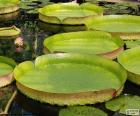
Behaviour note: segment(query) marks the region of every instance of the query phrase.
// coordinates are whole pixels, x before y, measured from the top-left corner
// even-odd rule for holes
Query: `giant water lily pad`
[[[20,1],[21,0],[0,0],[0,14],[4,14],[14,12],[18,10],[19,9],[19,5],[18,5]]]
[[[13,80],[13,71],[16,64],[12,59],[6,57],[0,56],[0,87],[6,86],[6,85],[10,84]]]
[[[64,53],[61,53],[57,54],[51,54],[40,56],[36,59],[34,63],[30,62],[32,61],[27,61],[20,64],[15,68],[14,73],[15,78],[17,82],[17,86],[20,91],[24,94],[31,98],[39,101],[42,102],[53,104],[62,105],[71,105],[82,104],[80,105],[89,104],[93,104],[99,102],[103,102],[112,98],[116,96],[121,93],[121,91],[126,80],[126,72],[122,66],[115,62],[99,56],[94,55],[76,54]]]
[[[74,32],[58,34],[50,37],[46,38],[44,42],[44,45],[46,49],[46,53],[47,51],[50,53],[60,52],[77,53],[95,54],[98,54],[112,59],[117,57],[116,56],[123,50],[123,40],[120,40],[122,39],[118,37],[114,37],[110,34],[105,32],[95,31],[83,31],[79,32]]]
[[[103,14],[103,9],[100,7],[93,4],[87,3],[82,4],[80,5],[76,3],[59,3],[57,4],[49,5],[45,7],[39,9],[39,19],[43,21],[48,23],[63,24],[75,25],[80,24],[84,24],[84,20],[87,18]]]
[[[140,47],[135,47],[131,49],[129,49],[121,53],[118,57],[118,61],[128,72],[128,79],[133,82],[139,85],[140,85],[140,69],[139,71],[140,67]]]
[[[20,32],[21,33],[20,29],[16,28],[18,27],[13,26],[11,27],[6,27],[0,28],[0,39],[4,39],[7,38],[5,39],[10,38],[14,38],[15,40],[15,37],[19,36]]]
[[[109,32],[113,34],[119,35],[124,39],[140,39],[140,16],[123,15],[108,15],[101,17],[97,17],[90,19],[88,19],[85,23],[88,28],[88,29],[95,30],[105,31]]]
[[[13,20],[17,19],[17,18],[19,15],[19,11],[16,11],[16,12],[5,14],[1,14],[0,17],[0,22],[5,22],[6,21]]]
[[[107,114],[101,110],[93,107],[85,106],[72,106],[74,107],[70,107],[60,110],[59,115],[60,116],[107,116]]]
[[[138,96],[127,95],[123,95],[110,101],[106,102],[105,107],[106,105],[106,108],[112,111],[119,111],[119,113],[132,115],[132,112],[134,116],[135,115],[139,116],[140,104],[140,97]]]

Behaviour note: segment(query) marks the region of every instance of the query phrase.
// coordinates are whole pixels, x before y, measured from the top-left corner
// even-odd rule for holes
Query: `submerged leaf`
[[[73,106],[75,107],[70,107],[60,110],[59,115],[60,116],[107,116],[107,114],[101,110],[93,107],[85,106]]]
[[[51,4],[52,3],[48,1],[50,0],[23,0],[25,1],[21,1],[20,6],[20,8],[26,10],[28,14],[34,14],[38,13],[38,10],[39,8],[44,6],[47,5]]]

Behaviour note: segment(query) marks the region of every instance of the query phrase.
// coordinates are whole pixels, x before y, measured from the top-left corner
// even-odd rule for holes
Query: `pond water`
[[[43,47],[42,43],[45,38],[56,33],[61,33],[61,32],[70,30],[75,28],[76,27],[63,27],[55,25],[46,25],[42,22],[39,21],[38,16],[37,14],[32,14],[26,13],[26,10],[21,10],[18,14],[17,18],[14,20],[6,21],[2,21],[4,22],[0,23],[0,27],[5,27],[14,25],[21,29],[22,32],[20,36],[23,40],[24,46],[19,48],[14,44],[14,40],[0,40],[0,55],[2,55],[10,57],[14,59],[18,62],[21,62],[27,60],[33,60],[38,56],[43,54]],[[11,107],[9,112],[9,116],[36,116],[40,115],[45,116],[58,116],[58,115],[59,110],[63,107],[53,106],[52,106],[48,104],[42,104],[38,102],[32,100],[26,97],[19,92]],[[106,13],[107,14],[122,14],[120,13],[127,14],[131,14],[140,15],[139,11],[132,7],[127,7],[124,12],[124,10],[121,10],[122,6],[119,10],[117,5],[116,4],[116,10],[115,11],[115,6],[111,13],[109,9]],[[139,87],[129,82],[127,82],[125,88],[124,93],[128,93],[136,95],[140,95]],[[98,104],[94,106],[102,109],[107,112],[111,116],[123,116],[117,113],[111,112],[109,111],[104,108],[104,104]],[[111,9],[113,9],[113,5],[111,4],[106,4],[102,3],[99,5],[105,5]],[[80,28],[82,30],[86,29],[82,26],[76,28]]]
[[[25,12],[21,12],[16,20],[8,21],[0,23],[0,27],[6,27],[15,25],[16,26],[21,29],[21,35],[20,35],[23,40],[24,46],[20,49],[14,44],[14,40],[10,40],[10,39],[5,41],[1,40],[1,46],[0,46],[2,50],[0,53],[0,55],[4,55],[15,59],[16,61],[21,62],[25,60],[32,60],[37,56],[42,54],[42,43],[44,38],[51,34],[50,32],[46,31],[40,30],[38,26],[38,19],[36,17],[38,16],[34,15],[29,16],[26,14],[23,13]]]

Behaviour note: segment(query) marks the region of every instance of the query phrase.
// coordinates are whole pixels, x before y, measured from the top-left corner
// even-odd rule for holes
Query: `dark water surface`
[[[21,11],[22,12],[18,13],[17,18],[15,21],[14,19],[9,21],[7,20],[0,22],[0,27],[5,27],[14,25],[21,29],[22,32],[20,36],[23,38],[24,45],[22,48],[18,48],[14,43],[14,39],[12,40],[0,40],[0,55],[4,55],[10,57],[14,59],[19,63],[26,60],[33,60],[38,56],[43,54],[43,46],[42,44],[44,39],[47,37],[56,33],[60,33],[64,31],[67,31],[75,29],[75,28],[75,27],[65,27],[54,25],[44,24],[43,22],[39,21],[38,16],[37,14],[27,14],[25,10],[21,10]],[[30,99],[18,92],[18,94],[11,107],[9,112],[9,116],[58,116],[58,113],[61,108],[64,108],[62,107],[54,106],[47,104],[42,104],[36,101]],[[126,93],[134,95],[139,95],[140,97],[140,88],[137,86],[129,82],[128,81],[125,85],[125,88],[123,93]],[[95,106],[105,111],[110,115],[108,116],[123,116],[118,113],[116,112],[111,112],[107,110],[104,108],[104,104],[97,104],[93,106]],[[82,30],[86,29],[82,26],[78,27],[77,26],[76,28],[80,28]],[[135,11],[129,9],[127,10],[132,12],[127,12],[130,14]],[[135,12],[138,13],[138,12],[139,11]],[[15,16],[14,13],[13,16]]]

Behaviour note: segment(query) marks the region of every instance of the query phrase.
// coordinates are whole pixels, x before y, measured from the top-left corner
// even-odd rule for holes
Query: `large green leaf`
[[[103,13],[103,9],[100,7],[93,4],[86,3],[81,5],[79,5],[75,3],[59,3],[57,4],[49,5],[40,9],[39,8],[40,20],[42,20],[49,23],[54,23],[61,24],[59,23],[68,24],[76,24],[76,23],[80,24],[84,17],[92,16],[101,14]],[[74,22],[71,22],[72,19],[74,19]],[[80,18],[81,19],[76,19],[76,18]],[[80,22],[80,23],[78,22],[79,20]]]
[[[135,47],[131,49],[129,49],[121,53],[118,57],[118,61],[128,72],[128,79],[133,82],[139,85],[140,85],[140,69],[139,71],[140,67],[140,47]]]
[[[66,52],[79,53],[96,54],[101,54],[109,52],[111,52],[120,48],[123,47],[123,40],[122,42],[121,38],[114,36],[114,37],[110,34],[105,32],[95,31],[82,31],[80,32],[74,32],[58,34],[50,37],[46,38],[44,42],[44,45],[51,53],[56,52]]]
[[[114,62],[97,56],[93,56],[72,54],[52,54],[50,55],[46,55],[38,57],[35,62],[35,67],[32,66],[34,65],[30,63],[32,62],[24,62],[16,67],[14,72],[16,80],[20,83],[27,87],[37,90],[46,92],[57,93],[72,93],[79,92],[94,91],[98,91],[111,88],[116,89],[120,88],[122,86],[126,79],[126,75],[125,71],[121,66]]]
[[[123,95],[119,97],[107,102],[106,102],[105,106],[106,104],[106,108],[112,111],[118,111],[123,114],[129,113],[129,111],[127,110],[135,111],[133,110],[137,111],[135,110],[139,111],[136,113],[139,114],[140,106],[140,97],[138,96],[124,95]]]
[[[117,33],[139,33],[140,31],[140,18],[139,16],[123,15],[109,15],[101,17],[96,17],[92,19],[87,20],[85,23],[88,28],[88,29],[99,30],[110,32]]]
[[[107,114],[101,110],[93,107],[85,106],[72,106],[74,107],[70,107],[60,110],[59,115],[60,116],[107,116]]]
[[[124,84],[126,80],[126,73],[124,69],[117,63],[113,61],[94,55],[76,54],[64,53],[61,53],[57,54],[51,54],[40,56],[36,59],[34,63],[30,62],[32,61],[27,61],[20,64],[15,68],[14,72],[14,76],[17,82],[17,86],[20,91],[24,94],[36,100],[38,100],[42,102],[53,104],[64,105],[88,104],[96,103],[99,102],[103,102],[112,98],[120,93]]]
[[[129,71],[136,74],[140,75],[140,69],[139,71],[140,67],[140,47],[135,47],[131,49],[129,49],[123,52],[118,56],[118,60],[121,65],[123,65],[124,68]]]

